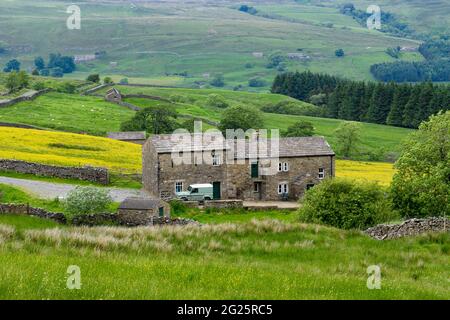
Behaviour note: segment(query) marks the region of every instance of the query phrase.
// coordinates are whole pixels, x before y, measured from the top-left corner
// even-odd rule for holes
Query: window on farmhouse
[[[289,171],[289,164],[286,162],[279,162],[278,169],[279,172],[285,172]]]
[[[278,185],[278,194],[287,194],[289,190],[288,185],[289,184],[283,183],[282,183]]]
[[[325,175],[325,169],[323,168],[319,168],[319,172],[318,177],[320,179],[324,179]]]
[[[215,166],[220,166],[221,164],[221,160],[220,155],[216,154],[213,154],[212,157],[212,165]]]
[[[183,182],[176,182],[175,185],[175,192],[178,193],[183,191]]]

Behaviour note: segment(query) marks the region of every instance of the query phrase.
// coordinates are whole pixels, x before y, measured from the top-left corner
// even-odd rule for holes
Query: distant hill
[[[127,1],[90,1],[80,3],[81,15],[81,30],[68,30],[66,25],[68,1],[45,1],[18,0],[0,2],[0,46],[6,50],[0,57],[0,66],[13,57],[19,59],[24,69],[32,70],[34,57],[39,56],[47,57],[49,53],[60,52],[64,55],[73,55],[83,62],[77,65],[77,72],[69,77],[84,78],[90,73],[98,72],[102,75],[113,75],[118,79],[128,77],[153,79],[157,82],[165,83],[168,77],[171,84],[193,87],[208,87],[218,75],[223,74],[224,88],[254,91],[267,90],[278,72],[310,69],[315,72],[325,72],[353,79],[372,79],[369,69],[372,64],[397,60],[385,53],[387,47],[419,47],[419,41],[397,38],[375,31],[370,31],[357,23],[350,17],[340,13],[336,5],[319,6],[298,4],[293,1],[257,1],[254,5],[260,14],[254,15],[238,10],[240,4],[233,1],[190,2],[186,4],[170,1],[155,1],[137,2],[132,5]],[[418,52],[407,52],[401,55],[400,60],[423,60]],[[346,54],[342,57],[336,57],[335,51],[342,48]]]

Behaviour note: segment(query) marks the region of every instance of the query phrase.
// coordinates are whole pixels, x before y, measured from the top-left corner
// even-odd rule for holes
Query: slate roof
[[[119,140],[127,141],[128,140],[146,140],[146,135],[145,131],[136,131],[132,132],[109,132],[107,136],[112,139]]]
[[[143,210],[159,208],[161,205],[161,200],[157,199],[145,198],[135,198],[129,197],[131,198],[127,198],[119,205],[119,209]]]
[[[199,135],[197,139],[194,135],[191,134],[190,143],[186,143],[186,139],[183,138],[183,135],[178,135],[167,134],[163,135],[154,135],[150,138],[151,142],[155,148],[157,153],[170,153],[180,151],[186,152],[193,151],[223,150],[229,149],[225,139],[221,136],[215,136],[216,139],[211,138],[211,140],[208,139],[208,143],[202,143],[202,135]]]
[[[235,153],[234,158],[239,159],[260,158],[281,157],[279,158],[288,157],[322,156],[336,155],[324,137],[315,136],[317,137],[300,137],[278,138],[278,148],[274,139],[260,140],[257,146],[258,150],[254,147],[250,149],[250,143],[245,143],[245,152],[243,152],[237,147],[233,148]],[[230,145],[234,142],[229,141]],[[274,151],[272,151],[272,147],[274,147]],[[235,141],[234,143],[240,143]]]
[[[282,138],[278,139],[279,151],[278,156],[275,152],[272,156],[271,149],[273,143],[273,139],[260,139],[258,146],[259,150],[268,150],[260,154],[259,158],[279,156],[277,157],[292,157],[315,156],[330,156],[335,154],[324,137],[315,136],[317,137],[298,137]],[[245,142],[245,152],[239,152],[238,148],[243,148],[233,146],[234,143],[239,144],[238,140],[227,140],[223,138],[203,146],[201,143],[194,143],[195,139],[191,139],[191,143],[183,143],[176,139],[171,138],[171,135],[155,135],[150,138],[151,142],[155,148],[157,153],[170,153],[180,151],[188,152],[193,151],[224,150],[234,150],[234,157],[239,159],[246,158],[256,158],[255,150],[249,148],[249,143],[247,139]],[[264,157],[260,155],[266,155]]]

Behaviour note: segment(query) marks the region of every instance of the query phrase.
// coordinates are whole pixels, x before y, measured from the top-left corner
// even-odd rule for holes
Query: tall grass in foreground
[[[274,220],[264,220],[244,223],[179,227],[173,226],[146,228],[94,227],[71,227],[47,229],[15,229],[10,226],[0,226],[0,299],[22,298],[41,299],[302,299],[306,298],[403,299],[412,298],[421,299],[448,298],[449,234],[433,234],[410,238],[379,242],[356,231],[345,231],[321,226],[282,222]],[[382,290],[367,290],[367,266],[378,264],[382,271]],[[70,290],[66,288],[67,268],[70,264],[81,267],[82,290]]]

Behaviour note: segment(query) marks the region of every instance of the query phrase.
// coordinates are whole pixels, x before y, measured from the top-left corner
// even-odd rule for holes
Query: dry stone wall
[[[28,101],[33,100],[41,95],[50,91],[52,90],[47,88],[39,91],[31,91],[24,94],[18,97],[12,99],[6,100],[1,100],[0,103],[0,108],[5,107],[7,107],[23,101]]]
[[[392,225],[384,225],[384,224],[373,227],[366,230],[365,233],[374,238],[378,240],[393,239],[408,236],[412,236],[421,234],[429,232],[439,232],[450,231],[450,220],[446,218],[437,218],[433,218],[423,219],[411,219],[404,222],[400,224]]]
[[[70,167],[54,166],[28,162],[17,160],[0,159],[0,171],[12,171],[20,173],[31,174],[41,176],[54,177],[68,179],[77,179],[101,184],[105,185],[109,184],[109,173],[106,168],[88,167],[90,166],[80,167]]]
[[[168,217],[145,217],[147,216],[139,217],[135,216],[135,220],[130,220],[129,216],[124,219],[121,215],[113,213],[99,213],[97,214],[85,214],[75,215],[71,220],[70,224],[77,226],[102,226],[106,225],[127,226],[149,226],[172,225],[185,225],[192,224],[199,225],[199,223],[190,219],[176,218],[172,219]],[[0,214],[26,215],[35,216],[40,218],[49,219],[61,224],[67,224],[68,221],[63,213],[53,213],[39,208],[35,208],[22,204],[6,204],[0,203]]]
[[[35,216],[40,218],[49,219],[57,222],[63,224],[67,223],[66,217],[61,213],[57,213],[49,212],[45,210],[38,208],[34,208],[27,205],[19,204],[0,204],[0,214],[5,214],[26,215]]]

